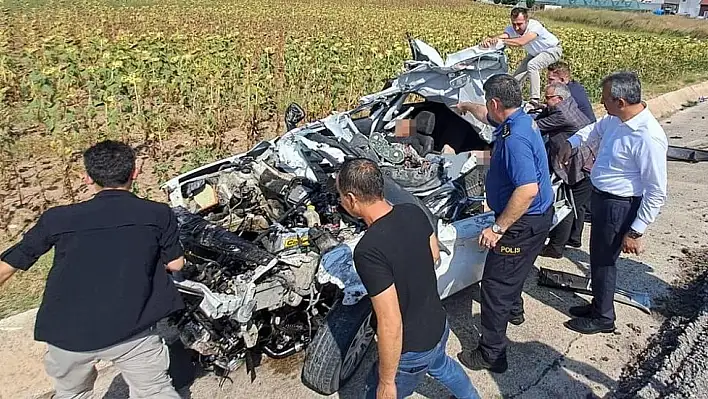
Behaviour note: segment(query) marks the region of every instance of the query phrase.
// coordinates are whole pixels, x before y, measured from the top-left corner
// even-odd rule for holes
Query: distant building
[[[702,0],[700,7],[699,15],[703,16],[706,18],[708,18],[708,0]]]
[[[550,6],[570,8],[594,8],[615,10],[628,11],[652,11],[661,8],[662,4],[661,0],[536,0],[535,4],[544,8],[552,8]],[[689,1],[702,1],[700,0],[686,0]]]
[[[678,15],[686,15],[692,17],[696,17],[700,15],[701,4],[701,0],[679,0]]]

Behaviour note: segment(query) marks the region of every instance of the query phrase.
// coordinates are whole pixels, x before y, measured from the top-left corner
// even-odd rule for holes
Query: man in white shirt
[[[571,153],[581,145],[599,144],[598,154],[591,172],[591,181],[594,188],[591,201],[592,217],[590,247],[591,280],[593,295],[592,304],[570,308],[570,314],[576,317],[564,323],[568,329],[587,334],[613,332],[615,328],[614,295],[616,279],[616,262],[621,252],[639,255],[643,250],[642,235],[657,216],[667,197],[667,157],[668,141],[664,130],[641,99],[641,83],[634,72],[618,72],[608,76],[603,80],[602,101],[608,115],[582,129],[568,139],[566,145],[559,151],[558,162],[567,163]]]
[[[546,68],[551,64],[558,61],[562,55],[562,47],[559,39],[551,33],[537,20],[529,19],[527,9],[517,7],[512,9],[510,16],[511,25],[506,27],[501,35],[485,39],[482,43],[482,47],[491,47],[501,40],[506,46],[517,47],[522,47],[526,50],[527,55],[517,68],[513,75],[520,83],[528,76],[530,81],[530,103],[535,107],[540,107],[541,87],[540,71]]]

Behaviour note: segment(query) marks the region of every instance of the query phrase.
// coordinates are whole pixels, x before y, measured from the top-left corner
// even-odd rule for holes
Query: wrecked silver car
[[[362,97],[357,108],[299,126],[305,112],[293,103],[286,112],[287,132],[280,137],[259,143],[247,152],[214,162],[169,180],[163,187],[177,216],[187,261],[184,269],[173,277],[187,308],[173,319],[185,346],[196,351],[203,366],[225,374],[244,364],[252,372],[255,356],[282,358],[306,349],[301,381],[321,395],[336,392],[355,372],[375,334],[369,325],[371,306],[353,264],[352,253],[366,226],[341,209],[334,184],[336,170],[346,157],[367,157],[378,162],[385,174],[385,196],[390,203],[417,203],[427,214],[439,237],[442,257],[436,271],[440,295],[443,299],[481,280],[486,252],[475,243],[480,231],[493,222],[493,214],[485,209],[484,194],[485,165],[481,157],[490,148],[491,128],[468,115],[462,117],[450,108],[459,101],[483,99],[482,84],[490,75],[507,72],[507,60],[503,48],[487,49],[472,47],[443,58],[423,41],[409,39],[413,56],[400,75],[391,80],[382,91]],[[557,180],[556,221],[572,211]],[[413,122],[414,130],[403,136],[396,133],[403,121]]]

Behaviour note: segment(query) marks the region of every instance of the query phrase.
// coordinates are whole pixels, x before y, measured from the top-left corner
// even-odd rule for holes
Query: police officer
[[[486,99],[486,108],[478,104],[462,103],[458,105],[458,110],[471,112],[477,119],[495,126],[490,166],[486,181],[487,203],[495,213],[495,223],[482,231],[478,243],[489,250],[481,283],[481,318],[482,332],[477,349],[459,353],[458,358],[463,365],[473,370],[488,369],[493,372],[502,373],[507,370],[506,349],[507,345],[506,330],[508,321],[520,325],[523,321],[523,305],[521,299],[523,284],[535,260],[542,248],[551,226],[553,213],[552,207],[553,195],[545,147],[538,128],[532,118],[523,111],[520,85],[512,76],[505,74],[491,76],[483,86]]]

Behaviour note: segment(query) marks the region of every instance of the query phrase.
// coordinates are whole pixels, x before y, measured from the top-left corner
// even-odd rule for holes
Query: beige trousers
[[[95,365],[99,360],[110,361],[121,373],[123,378],[129,387],[131,399],[180,399],[167,372],[170,363],[168,348],[157,334],[153,328],[123,342],[104,349],[88,352],[71,352],[49,345],[44,361],[45,368],[48,375],[53,378],[56,392],[54,399],[87,399],[93,397],[93,386],[98,374]]]
[[[533,99],[540,100],[541,94],[541,82],[540,71],[546,68],[551,64],[558,61],[562,56],[562,48],[559,46],[545,51],[535,56],[531,55],[526,56],[519,65],[513,75],[522,85],[526,77],[528,77],[530,81],[530,98]]]

